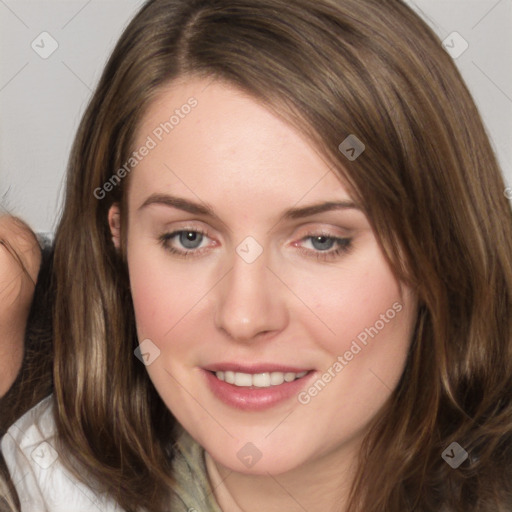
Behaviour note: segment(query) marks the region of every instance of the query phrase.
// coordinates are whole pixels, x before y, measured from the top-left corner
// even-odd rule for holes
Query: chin
[[[240,449],[238,444],[232,448],[215,446],[210,450],[208,446],[205,447],[212,458],[219,464],[232,471],[248,475],[257,475],[268,476],[268,474],[276,475],[286,473],[297,468],[306,462],[298,451],[296,447],[276,449],[269,445],[267,448],[258,449],[253,443],[242,443]],[[229,452],[234,453],[236,456],[228,456]]]

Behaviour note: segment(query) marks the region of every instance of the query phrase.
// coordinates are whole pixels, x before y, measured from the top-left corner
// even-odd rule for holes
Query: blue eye
[[[323,261],[327,261],[335,259],[349,252],[352,248],[352,239],[348,238],[342,238],[323,233],[311,233],[301,239],[303,241],[310,240],[313,247],[313,249],[309,249],[299,246],[300,252],[306,256],[311,256]],[[337,249],[331,250],[334,246]]]
[[[197,251],[207,234],[201,231],[189,229],[185,229],[162,235],[159,240],[164,248],[174,254],[183,256],[187,256],[192,253],[197,253]],[[184,249],[184,250],[176,247],[171,244],[175,238]]]
[[[203,238],[202,234],[195,231],[181,231],[178,238],[179,242],[187,249],[196,249],[200,245]]]
[[[311,239],[312,244],[317,250],[322,251],[329,250],[335,245],[336,241],[335,237],[330,237],[322,235],[319,236],[307,237]]]

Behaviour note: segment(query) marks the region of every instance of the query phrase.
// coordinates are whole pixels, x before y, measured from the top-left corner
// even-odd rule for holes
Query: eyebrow
[[[207,216],[220,221],[220,218],[214,212],[212,207],[204,203],[198,203],[179,197],[166,194],[153,194],[146,199],[143,204],[139,207],[139,211],[151,205],[161,205],[174,208],[185,211],[192,214]],[[281,216],[279,221],[288,220],[293,220],[311,216],[330,211],[351,209],[362,210],[357,204],[351,201],[344,200],[342,201],[331,201],[300,207],[295,207],[285,210]]]

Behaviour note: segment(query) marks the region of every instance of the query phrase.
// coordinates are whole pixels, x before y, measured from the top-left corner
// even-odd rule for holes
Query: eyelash
[[[336,237],[324,232],[310,232],[300,239],[301,242],[311,238],[323,237],[334,241],[338,246],[336,250],[323,251],[313,250],[302,247],[298,247],[300,253],[308,257],[313,257],[320,261],[331,261],[341,256],[349,253],[353,248],[351,238],[344,238]],[[163,248],[175,255],[185,258],[198,256],[203,252],[201,249],[191,250],[179,250],[169,245],[169,241],[181,233],[195,233],[208,238],[208,234],[200,229],[185,229],[187,228],[164,234],[159,237],[159,241]]]

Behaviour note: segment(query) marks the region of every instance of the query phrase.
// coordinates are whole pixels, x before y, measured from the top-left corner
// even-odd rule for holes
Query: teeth
[[[274,372],[270,373],[270,381],[271,385],[279,385],[283,383],[285,379],[284,378],[284,374],[280,372]]]
[[[270,374],[268,373],[263,373],[259,374],[255,374],[250,380],[255,387],[268,387],[271,385],[271,381]]]
[[[218,379],[237,386],[240,387],[251,387],[251,386],[263,388],[280,385],[284,382],[291,382],[306,375],[309,372],[305,371],[299,373],[287,372],[270,372],[255,374],[251,374],[239,372],[227,371],[219,371],[214,373]]]
[[[234,384],[237,386],[242,387],[252,386],[252,376],[249,374],[235,372],[235,380]]]

